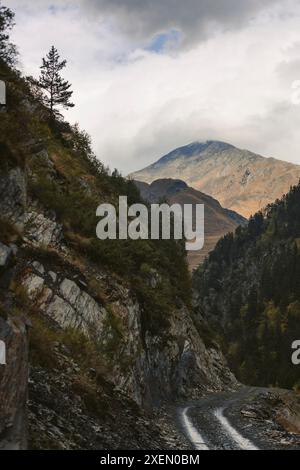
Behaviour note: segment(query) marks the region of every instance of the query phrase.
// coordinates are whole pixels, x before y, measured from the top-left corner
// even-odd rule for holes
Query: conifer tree
[[[0,0],[0,63],[2,62],[11,66],[15,64],[17,56],[17,51],[15,46],[9,42],[9,31],[13,28],[14,24],[14,18],[15,16],[12,10],[2,5],[2,3]]]
[[[72,85],[61,76],[61,72],[67,65],[67,60],[60,60],[60,56],[56,48],[53,45],[46,57],[42,59],[43,63],[41,67],[41,73],[38,84],[46,93],[44,100],[45,105],[50,109],[51,115],[60,114],[55,107],[61,106],[66,109],[74,107],[74,104],[70,101],[73,93],[70,89]]]

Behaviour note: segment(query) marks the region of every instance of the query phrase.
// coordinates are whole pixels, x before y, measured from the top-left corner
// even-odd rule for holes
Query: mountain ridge
[[[270,157],[265,157],[254,153],[248,150],[243,150],[225,142],[209,140],[205,142],[194,142],[185,146],[177,148],[144,169],[131,174],[130,178],[149,183],[161,178],[170,178],[183,180],[190,186],[218,200],[222,206],[235,211],[247,218],[282,196],[288,191],[290,187],[298,182],[300,177],[300,165],[287,162]]]
[[[173,150],[158,160],[157,164],[164,161],[168,161],[180,153],[180,151],[189,151],[186,153],[186,157],[193,156],[196,150],[198,153],[200,148],[204,150],[211,146],[216,146],[219,150],[223,150],[231,148],[236,148],[236,147],[226,142],[215,140],[198,141],[196,140],[189,144],[178,147],[177,149]]]
[[[191,270],[197,268],[204,260],[209,253],[215,246],[218,240],[227,233],[235,230],[238,226],[246,224],[246,219],[236,212],[223,208],[217,200],[205,194],[190,187],[184,182],[180,180],[174,180],[170,179],[159,179],[150,184],[142,182],[134,181],[144,199],[151,203],[158,203],[165,199],[170,205],[179,203],[182,207],[185,204],[191,204],[194,206],[197,204],[204,204],[205,210],[205,241],[204,248],[197,252],[188,252],[188,261]]]

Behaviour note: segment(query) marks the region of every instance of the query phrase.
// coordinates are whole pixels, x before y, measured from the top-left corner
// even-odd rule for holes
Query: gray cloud
[[[74,84],[76,108],[67,112],[66,118],[72,122],[77,121],[92,135],[96,152],[105,163],[120,169],[126,174],[145,166],[176,147],[197,140],[215,139],[224,140],[259,153],[299,162],[299,141],[300,107],[292,104],[292,82],[300,78],[300,0],[262,1],[231,0],[217,1],[185,0],[184,7],[175,0],[162,0],[158,2],[127,0],[59,0],[3,0],[16,10],[17,18],[13,39],[20,49],[24,73],[37,75],[42,57],[53,41],[68,62],[66,77]],[[155,33],[179,27],[189,38],[188,47],[182,49],[179,54],[153,54],[144,48]],[[206,34],[213,36],[209,42],[200,41]],[[114,60],[121,55],[129,60]],[[264,7],[270,7],[269,11],[263,12]],[[50,2],[56,8],[49,9]]]
[[[83,13],[99,16],[109,15],[121,31],[136,40],[147,40],[157,33],[171,29],[179,29],[183,34],[186,43],[191,43],[214,34],[216,30],[233,29],[239,28],[246,24],[261,11],[271,6],[289,4],[288,0],[74,0],[52,0],[51,4],[61,8],[69,6],[81,5]],[[37,10],[42,6],[49,6],[50,0],[35,0],[34,4],[29,5],[31,9]],[[9,3],[20,6],[29,4],[28,0],[7,0],[3,3]]]
[[[155,34],[173,29],[181,30],[183,37],[183,44],[193,44],[214,35],[218,31],[238,29],[246,25],[260,13],[272,6],[280,5],[281,9],[280,14],[288,15],[293,13],[293,8],[294,3],[289,0],[71,0],[36,0],[32,2],[25,0],[7,0],[3,3],[8,3],[19,8],[25,7],[36,13],[42,8],[47,8],[51,6],[53,11],[80,6],[82,16],[86,15],[95,20],[110,18],[111,23],[115,25],[118,31],[126,35],[134,41],[146,42],[150,40]],[[300,0],[294,0],[296,4]]]
[[[226,29],[239,28],[249,21],[259,12],[272,5],[285,3],[285,0],[236,0],[114,0],[81,0],[85,7],[99,13],[111,14],[123,32],[138,39],[146,39],[158,32],[172,28],[181,30],[186,42],[190,43],[215,33],[216,29]]]

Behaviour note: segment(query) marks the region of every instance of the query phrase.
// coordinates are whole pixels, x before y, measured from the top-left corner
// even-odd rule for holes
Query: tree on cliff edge
[[[9,42],[9,31],[13,28],[14,24],[14,19],[15,15],[10,9],[2,5],[2,3],[0,0],[0,62],[13,66],[15,64],[17,56],[17,51],[15,46]]]
[[[68,65],[66,60],[61,60],[58,51],[53,45],[46,57],[42,59],[43,63],[41,67],[41,73],[38,84],[46,93],[44,100],[45,105],[50,109],[52,116],[59,114],[55,107],[61,106],[66,109],[74,107],[74,104],[70,101],[73,94],[70,83],[62,78],[61,71]]]

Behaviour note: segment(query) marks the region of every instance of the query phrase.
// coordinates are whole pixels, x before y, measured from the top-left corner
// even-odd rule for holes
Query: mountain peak
[[[155,165],[160,165],[178,158],[179,156],[182,158],[187,158],[196,156],[200,156],[202,153],[207,152],[214,153],[218,153],[229,150],[234,149],[235,147],[227,143],[221,141],[213,140],[207,140],[205,141],[195,141],[191,143],[184,146],[178,148],[172,151],[160,159]]]
[[[218,200],[222,206],[235,211],[248,218],[252,214],[262,209],[268,204],[279,198],[289,190],[290,186],[298,182],[300,175],[300,166],[286,162],[261,156],[247,150],[243,150],[225,142],[214,140],[197,141],[176,149],[163,157],[155,163],[144,169],[131,175],[133,179],[150,183],[159,179],[166,178],[181,179],[190,186]]]
[[[201,148],[205,149],[213,146],[214,148],[222,150],[226,150],[230,148],[234,148],[234,146],[226,142],[217,140],[210,140],[202,141],[198,140],[200,141],[195,141],[188,145],[187,147],[191,146],[198,147],[200,150]]]

